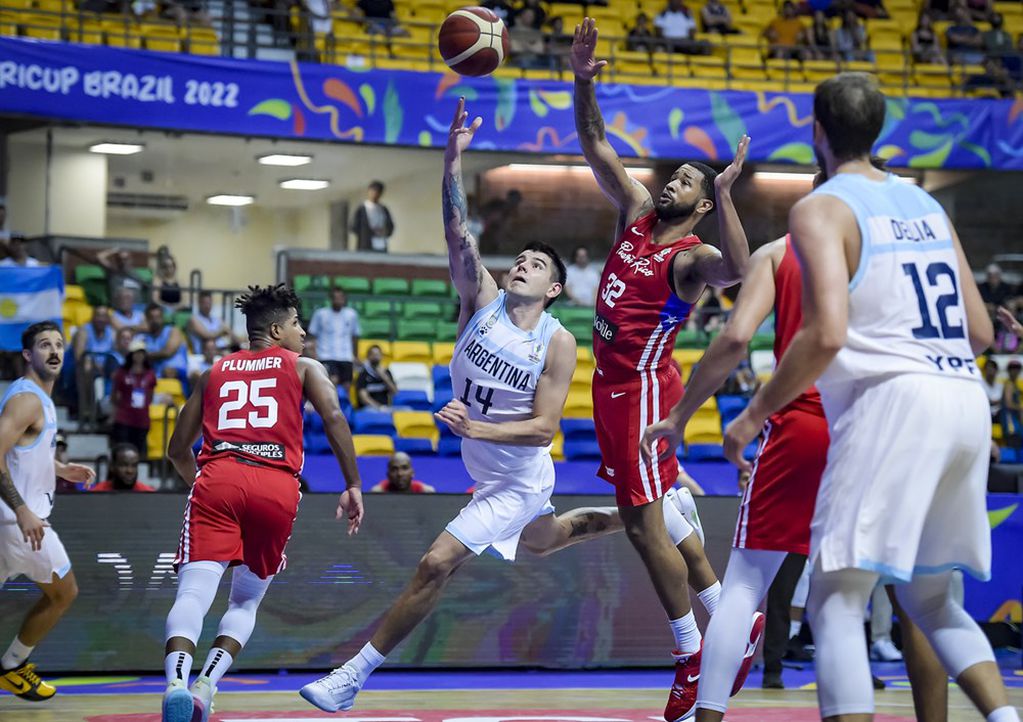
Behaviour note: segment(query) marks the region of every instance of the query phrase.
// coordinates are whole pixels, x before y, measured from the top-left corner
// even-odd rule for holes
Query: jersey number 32
[[[257,379],[250,382],[236,380],[224,382],[220,388],[219,397],[223,400],[235,395],[235,397],[222,403],[219,410],[217,429],[222,430],[252,428],[268,428],[274,426],[278,419],[278,405],[276,399],[262,393],[276,388],[277,378]],[[246,413],[231,415],[247,405],[251,405],[257,409]]]

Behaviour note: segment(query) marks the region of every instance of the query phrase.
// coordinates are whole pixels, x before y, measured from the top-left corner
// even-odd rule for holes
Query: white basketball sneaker
[[[193,713],[193,697],[182,680],[176,679],[169,683],[166,689],[162,705],[162,722],[191,722]]]
[[[209,718],[213,711],[213,697],[216,693],[216,688],[208,677],[200,676],[193,683],[190,689],[193,699],[193,713],[191,718],[191,722],[208,722]]]
[[[695,500],[690,490],[685,487],[675,488],[675,494],[671,495],[671,500],[694,529],[702,545],[705,545],[705,537],[703,528],[699,517]]]
[[[347,664],[333,670],[330,674],[303,687],[300,691],[300,695],[309,702],[320,709],[327,712],[347,711],[352,708],[356,695],[361,689],[362,683],[359,679],[356,670],[351,666]]]

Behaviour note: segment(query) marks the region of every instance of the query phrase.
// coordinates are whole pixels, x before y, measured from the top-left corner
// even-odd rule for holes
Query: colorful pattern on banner
[[[48,320],[60,325],[62,321],[62,307],[64,288],[62,269],[58,266],[0,268],[0,350],[21,351],[21,334],[32,323]]]
[[[988,517],[991,526],[992,558],[992,578],[990,582],[980,582],[968,575],[964,575],[965,607],[972,618],[981,621],[1010,621],[1016,624],[1023,623],[1023,567],[1019,560],[1019,549],[1023,548],[1023,496],[1004,494],[989,494],[987,498]]]
[[[230,134],[439,148],[445,141],[455,98],[465,95],[470,113],[485,118],[474,149],[544,153],[577,153],[570,82],[461,77],[454,74],[358,70],[336,66],[235,60],[0,37],[0,112],[130,126]],[[621,154],[632,157],[719,160],[730,158],[743,132],[752,135],[751,160],[813,164],[811,95],[697,90],[602,83],[597,88],[610,139]],[[887,118],[875,151],[897,167],[1023,169],[1023,101],[962,99],[934,100],[891,98]]]

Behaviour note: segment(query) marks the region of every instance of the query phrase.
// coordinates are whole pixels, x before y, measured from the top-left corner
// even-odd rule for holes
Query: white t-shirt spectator
[[[992,416],[997,415],[1001,410],[1001,404],[1003,396],[1004,384],[997,380],[992,384],[988,384],[987,379],[982,379],[982,383],[990,403]]]
[[[575,303],[591,306],[595,305],[595,299],[600,280],[600,272],[592,263],[582,268],[573,263],[566,270],[566,289]]]
[[[41,265],[39,261],[29,255],[26,259],[24,264],[18,264],[13,258],[9,257],[0,260],[0,266],[5,267],[38,267]]]
[[[322,361],[352,362],[355,358],[352,337],[361,335],[357,313],[353,308],[346,306],[339,311],[335,311],[331,308],[319,308],[314,312],[309,327],[309,333],[316,337],[318,359]]]
[[[661,34],[666,38],[675,39],[684,39],[689,37],[696,30],[697,24],[694,18],[681,11],[672,11],[667,9],[655,17],[654,24],[661,30]]]

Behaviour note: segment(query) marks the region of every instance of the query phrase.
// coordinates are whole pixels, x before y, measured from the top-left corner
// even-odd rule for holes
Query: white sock
[[[797,636],[800,633],[802,625],[802,620],[791,620],[790,623],[790,628],[789,637],[790,639]]]
[[[1011,706],[1005,706],[995,710],[986,718],[987,722],[1020,722],[1020,718],[1015,708]]]
[[[17,636],[16,636],[9,647],[0,660],[0,665],[6,670],[13,670],[20,666],[27,660],[34,648],[23,644]]]
[[[364,682],[373,671],[385,661],[386,657],[376,650],[371,643],[367,642],[358,654],[346,663],[353,667],[356,671],[361,682]]]
[[[232,655],[222,648],[218,647],[211,647],[200,675],[208,677],[214,687],[228,670],[233,661]]]
[[[170,683],[180,679],[186,686],[188,685],[193,659],[192,655],[182,651],[170,652],[165,658],[165,673],[167,682]]]
[[[697,595],[708,614],[713,616],[716,611],[721,592],[721,584],[717,580],[715,583],[697,594]]]
[[[691,611],[679,619],[669,620],[669,624],[672,630],[674,637],[676,650],[683,655],[690,655],[699,650],[702,637],[697,626],[693,612]]]

